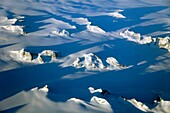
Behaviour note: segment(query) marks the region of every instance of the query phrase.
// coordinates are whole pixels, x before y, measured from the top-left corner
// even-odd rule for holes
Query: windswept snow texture
[[[127,18],[125,16],[119,13],[119,12],[123,12],[123,10],[118,10],[112,13],[108,13],[108,15],[116,18]]]
[[[14,24],[19,20],[15,18],[13,19],[9,19],[6,17],[0,17],[0,31],[12,33],[20,34],[24,34],[23,27],[24,26],[12,25]]]
[[[22,49],[18,51],[11,51],[11,56],[12,56],[14,60],[29,62],[38,63],[43,63],[53,61],[57,59],[55,58],[59,58],[62,57],[61,52],[55,52],[51,50],[44,50],[40,53],[32,52],[28,52],[23,49]]]
[[[46,85],[43,87],[38,89],[38,87],[32,88],[31,91],[39,91],[48,92],[49,90],[47,85]]]
[[[154,46],[159,48],[168,50],[170,53],[170,37],[167,37],[169,36],[163,38],[161,37],[152,38],[151,36],[142,36],[138,33],[136,33],[132,31],[126,30],[127,31],[122,32],[124,33],[120,32],[120,36],[124,37],[122,38],[127,38],[128,40],[133,41],[140,44],[148,44],[150,46],[154,47]]]
[[[96,33],[100,33],[101,34],[106,33],[106,32],[97,26],[91,25],[87,25],[86,28],[90,31]]]
[[[48,35],[52,37],[59,36],[68,36],[69,34],[69,32],[65,30],[60,31],[56,30],[57,31],[53,31]]]
[[[170,113],[170,31],[170,4],[169,0],[0,0],[0,112],[5,113]]]
[[[98,70],[102,71],[113,70],[119,70],[128,68],[129,67],[119,64],[118,62],[115,58],[111,57],[107,58],[106,62],[108,63],[108,66],[104,66],[102,60],[98,57],[92,53],[88,53],[90,54],[85,54],[81,57],[78,58],[70,65],[76,67],[76,68],[80,68],[84,67],[88,70]]]

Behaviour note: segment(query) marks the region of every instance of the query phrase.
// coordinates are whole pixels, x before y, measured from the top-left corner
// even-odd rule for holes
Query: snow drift
[[[170,83],[169,85],[170,77],[170,40],[169,34],[170,29],[169,12],[170,9],[168,0],[117,0],[1,0],[0,3],[0,112],[13,113],[104,113],[147,113],[151,112],[156,113],[170,113]]]
[[[25,34],[24,29],[23,31],[24,26],[14,25],[12,24],[14,24],[19,20],[15,18],[13,19],[9,19],[6,17],[1,17],[0,20],[0,31],[11,33],[20,34]]]

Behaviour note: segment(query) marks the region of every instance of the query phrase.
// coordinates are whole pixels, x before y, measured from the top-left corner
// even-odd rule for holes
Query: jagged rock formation
[[[32,57],[33,58],[31,54],[28,52],[24,51],[24,49],[21,49],[19,52],[19,57],[24,60],[29,62],[32,61]]]
[[[42,51],[42,52],[38,54],[38,58],[40,63],[44,63],[46,61],[46,57],[49,57],[50,60],[54,60],[58,57],[62,57],[61,52],[55,53],[54,51],[50,50],[46,50]]]
[[[68,36],[69,34],[69,32],[65,30],[60,30],[62,31],[57,30],[55,31],[53,31],[48,35],[52,37],[55,36]]]
[[[16,25],[15,26],[13,25],[9,25],[5,26],[0,26],[0,29],[3,31],[14,33],[23,34],[25,34],[25,31],[24,33],[23,28],[25,27]]]
[[[1,17],[0,20],[0,31],[12,33],[21,34],[25,34],[24,29],[23,31],[24,26],[14,25],[12,24],[14,24],[19,20],[15,18],[13,19],[9,19],[6,17]]]
[[[105,66],[103,64],[100,58],[99,58],[95,55],[92,53],[88,53],[90,54],[85,54],[81,57],[79,57],[73,62],[72,66],[77,67],[75,68],[80,68],[84,67],[89,70],[99,70],[104,69]]]
[[[155,39],[157,38],[153,38],[153,42],[154,42],[156,46],[157,44],[159,48],[168,50],[170,53],[170,37],[166,37],[164,38],[158,37],[160,38]]]
[[[155,47],[157,46],[158,48],[165,49],[169,51],[170,51],[170,37],[166,36],[168,37],[163,38],[161,37],[153,38],[150,36],[142,36],[138,33],[132,32],[134,31],[125,30],[125,31],[120,33],[119,35],[123,37],[128,39],[128,40],[136,42],[140,44],[148,44],[150,46]]]
[[[55,52],[51,50],[45,50],[40,53],[37,53],[25,51],[25,49],[21,49],[20,51],[13,51],[12,53],[18,54],[16,56],[16,58],[22,61],[30,62],[34,62],[43,63],[52,61],[56,59],[57,58],[58,58],[62,57],[61,52]]]
[[[123,32],[120,32],[119,35],[123,37],[128,39],[128,40],[140,43],[141,39],[141,35],[138,33],[136,33],[132,31],[129,31],[128,29]]]
[[[106,62],[110,65],[106,66],[105,67],[101,59],[92,53],[88,53],[90,54],[85,54],[81,57],[79,57],[70,65],[77,68],[83,68],[83,67],[88,70],[97,70],[101,71],[114,70],[119,70],[129,68],[125,66],[120,64],[119,63],[115,58],[111,57],[107,58]]]
[[[89,24],[85,27],[90,31],[96,33],[102,34],[106,33],[104,30],[97,26],[91,25]]]
[[[127,66],[120,64],[119,63],[116,59],[112,57],[108,57],[106,61],[109,65],[108,66],[107,68],[110,70],[119,70],[129,68]]]
[[[31,89],[31,91],[38,91],[47,92],[45,93],[49,92],[48,85],[43,86],[45,87],[40,88],[36,87]]]

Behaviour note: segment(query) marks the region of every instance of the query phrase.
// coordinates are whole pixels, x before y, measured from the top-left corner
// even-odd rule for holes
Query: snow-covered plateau
[[[170,4],[169,0],[0,0],[0,113],[170,113],[170,23]]]

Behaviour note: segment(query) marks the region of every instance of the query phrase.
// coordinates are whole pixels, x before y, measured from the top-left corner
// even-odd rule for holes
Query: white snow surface
[[[85,27],[90,31],[96,33],[102,34],[107,33],[99,27],[98,26],[90,25],[89,24]]]
[[[31,91],[40,91],[48,93],[49,89],[48,90],[48,85],[43,86],[45,87],[40,88],[36,87],[31,89]]]
[[[56,60],[57,57],[61,57],[56,55],[59,55],[55,52],[51,50],[44,50],[41,52],[40,53],[32,52],[25,51],[25,49],[22,49],[18,51],[13,51],[9,52],[12,54],[10,55],[14,60],[18,61],[27,62],[38,63],[42,64],[40,63],[50,62]]]
[[[80,68],[85,67],[85,69],[90,70],[97,70],[101,71],[114,70],[119,70],[129,68],[126,66],[124,66],[118,63],[118,62],[115,58],[111,57],[108,57],[106,61],[109,65],[108,66],[104,66],[104,65],[101,59],[97,56],[92,53],[88,53],[90,54],[85,54],[81,57],[79,57],[70,65],[76,67],[76,68]]]
[[[69,34],[69,32],[65,30],[58,31],[56,30],[57,31],[53,31],[48,35],[52,37],[55,36],[68,36]]]
[[[169,51],[170,51],[170,37],[167,36],[163,38],[161,37],[152,38],[151,36],[141,36],[141,35],[140,33],[136,33],[132,31],[126,30],[122,33],[123,32],[120,32],[120,36],[124,37],[122,38],[126,38],[130,41],[133,41],[138,43],[141,44],[148,44],[148,45],[153,47],[155,46],[159,48],[165,49]]]
[[[0,25],[8,25],[15,24],[17,20],[16,18],[12,19],[8,19],[7,17],[0,17]]]
[[[89,70],[95,70],[98,69],[96,70],[100,69],[99,70],[104,68],[104,66],[100,58],[99,58],[95,55],[92,53],[88,53],[90,54],[85,54],[81,57],[76,59],[73,63],[72,66],[79,68],[84,67],[88,69]]]
[[[87,88],[89,89],[90,93],[97,93],[97,92],[101,93],[102,91],[101,87],[100,89],[96,89],[96,90],[92,87]]]
[[[18,19],[14,18],[13,19],[9,19],[6,17],[0,17],[0,31],[12,33],[20,34],[24,34],[23,27],[24,26],[12,25],[16,23]]]
[[[14,26],[10,25],[8,26],[1,26],[1,30],[5,32],[9,32],[13,33],[24,34],[23,29],[23,27],[21,26]]]
[[[87,18],[83,18],[81,17],[79,18],[71,18],[73,22],[75,22],[80,25],[90,25],[92,23],[90,22],[89,21]]]
[[[123,12],[123,10],[118,10],[112,13],[108,13],[109,16],[112,16],[116,18],[127,18],[125,16],[119,13],[119,12]]]
[[[169,0],[1,0],[0,3],[0,112],[9,113],[170,113],[170,75],[170,23],[169,19],[170,15],[170,9]]]

